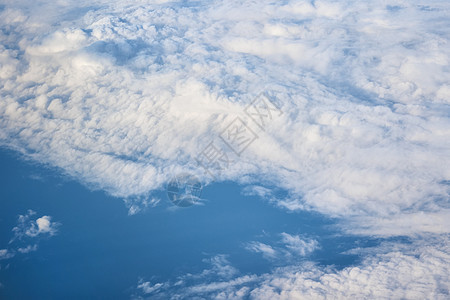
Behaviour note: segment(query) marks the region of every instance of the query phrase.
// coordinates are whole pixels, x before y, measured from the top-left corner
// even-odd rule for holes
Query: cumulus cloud
[[[365,227],[364,232],[388,234],[406,214],[424,213],[410,226],[404,226],[403,234],[422,232],[447,232],[449,227],[426,223],[438,212],[443,220],[447,219],[446,203],[438,199],[448,199],[448,185],[441,183],[449,179],[449,143],[448,92],[450,84],[447,5],[445,1],[431,1],[425,7],[416,2],[397,1],[388,7],[383,0],[370,2],[288,1],[276,4],[269,1],[247,2],[237,1],[200,3],[186,6],[176,2],[145,1],[134,4],[99,2],[98,9],[89,9],[87,1],[77,3],[79,14],[71,13],[69,4],[41,2],[36,10],[26,8],[25,2],[6,4],[1,13],[2,38],[5,42],[0,49],[0,79],[2,87],[0,109],[0,145],[15,149],[40,162],[55,167],[89,186],[123,198],[147,196],[151,190],[161,188],[168,179],[179,172],[190,170],[205,181],[211,180],[195,162],[196,157],[236,115],[256,126],[243,112],[248,103],[263,90],[280,105],[284,114],[273,120],[255,142],[218,178],[248,182],[250,178],[266,181],[289,190],[292,197],[278,200],[277,204],[291,210],[312,209],[334,217],[354,217],[381,222],[382,226]],[[56,23],[57,11],[68,13],[72,18]],[[130,214],[137,212],[137,206],[130,205]],[[48,19],[37,14],[46,9]],[[363,230],[357,226],[352,227],[356,233]]]
[[[395,299],[444,299],[448,296],[450,291],[448,267],[450,260],[448,245],[448,240],[443,244],[431,246],[427,245],[413,244],[417,249],[411,248],[402,252],[394,251],[370,256],[364,260],[361,266],[348,267],[339,271],[332,271],[313,266],[305,266],[298,270],[279,269],[275,273],[268,276],[249,294],[251,299],[326,299],[331,296],[337,299],[360,298]]]
[[[258,133],[258,138],[220,175],[219,180],[233,180],[248,184],[267,183],[287,191],[287,197],[278,197],[269,189],[260,187],[257,192],[276,205],[288,210],[313,210],[338,219],[343,230],[352,234],[386,236],[436,234],[444,241],[449,231],[450,130],[449,1],[433,0],[423,4],[418,1],[344,1],[199,1],[186,6],[184,2],[143,0],[132,4],[122,1],[79,1],[75,4],[63,1],[13,1],[0,7],[0,146],[15,149],[31,159],[55,168],[94,189],[101,189],[115,196],[127,199],[144,199],[179,172],[192,172],[206,182],[212,179],[195,163],[195,158],[212,141],[220,143],[219,135],[232,120],[239,117],[255,130],[256,125],[244,112],[245,107],[263,90],[284,112]],[[228,287],[218,297],[236,296],[318,297],[333,292],[345,299],[360,291],[367,297],[445,297],[448,293],[448,258],[443,250],[422,246],[418,257],[404,250],[367,260],[359,270],[347,269],[331,273],[314,266],[311,273],[283,271],[275,277],[245,276],[201,287],[211,291],[218,287]],[[29,215],[15,230],[16,239],[54,235],[56,224],[47,215],[32,221]],[[305,254],[315,246],[299,237],[284,236],[286,250]],[[248,247],[268,255],[282,246],[255,242]],[[149,197],[148,202],[126,200],[130,214],[155,203]],[[252,289],[243,284],[260,278],[261,287]]]
[[[18,225],[11,230],[14,232],[14,237],[12,241],[16,239],[21,239],[25,237],[34,238],[40,236],[52,236],[56,234],[60,224],[56,222],[52,222],[50,216],[44,216],[40,217],[35,220],[32,220],[32,215],[33,217],[36,213],[30,209],[26,215],[19,215],[18,220]]]

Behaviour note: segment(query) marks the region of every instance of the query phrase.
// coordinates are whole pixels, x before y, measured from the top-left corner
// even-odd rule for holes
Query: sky
[[[448,299],[450,292],[450,195],[450,4],[446,1],[238,1],[52,1],[0,1],[0,297],[44,299],[52,298],[187,299],[322,299],[327,298]],[[196,192],[186,203],[166,191],[189,178],[187,193]]]

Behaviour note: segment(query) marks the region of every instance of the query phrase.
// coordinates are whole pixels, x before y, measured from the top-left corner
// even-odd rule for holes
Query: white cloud
[[[9,242],[9,249],[0,249],[0,259],[9,259],[13,257],[18,253],[25,254],[36,251],[38,248],[38,242],[41,237],[50,237],[56,234],[58,230],[58,228],[61,224],[57,222],[52,222],[50,216],[44,216],[35,219],[36,212],[32,210],[28,210],[26,214],[18,216],[17,225],[12,230],[14,235]]]
[[[148,297],[152,298],[173,299],[179,299],[195,297],[199,295],[205,295],[219,291],[229,291],[238,294],[243,291],[234,291],[235,288],[256,280],[257,276],[245,276],[237,277],[239,271],[231,265],[226,255],[218,254],[202,261],[210,266],[199,273],[189,273],[179,276],[173,281],[169,281],[162,283],[153,284],[149,281],[139,280],[136,293],[131,297],[138,299]]]
[[[164,284],[158,283],[157,283],[153,285],[149,282],[142,282],[137,286],[139,290],[140,288],[144,294],[149,294],[159,290],[163,285]]]
[[[304,238],[298,235],[292,235],[283,232],[281,235],[282,237],[282,241],[285,245],[286,248],[293,254],[304,256],[311,253],[317,249],[319,248],[319,244],[317,240],[312,239]]]
[[[277,257],[277,251],[269,245],[259,242],[254,241],[249,243],[248,243],[245,248],[251,252],[260,253],[266,258],[272,259]]]
[[[288,210],[314,210],[341,221],[340,225],[347,233],[383,236],[449,234],[450,126],[449,110],[450,62],[448,1],[432,0],[423,5],[417,1],[345,1],[252,1],[231,0],[224,2],[192,3],[191,7],[164,1],[141,1],[137,3],[98,1],[96,10],[91,10],[92,2],[17,1],[6,3],[0,12],[0,45],[0,146],[14,149],[37,161],[56,168],[89,186],[126,199],[138,199],[161,187],[175,174],[190,171],[207,180],[201,169],[195,165],[195,157],[236,115],[246,119],[243,109],[260,91],[268,91],[285,113],[272,121],[256,140],[220,178],[251,184],[265,182],[288,191],[287,198],[276,197],[266,190],[258,191],[273,203]],[[220,297],[240,294],[318,297],[332,292],[343,298],[360,292],[369,297],[444,297],[448,287],[448,259],[444,251],[423,246],[419,258],[404,251],[373,258],[358,269],[347,269],[332,273],[316,268],[313,273],[286,272],[275,278],[268,275],[259,289],[231,289]],[[16,238],[51,235],[57,232],[49,216],[27,220],[17,225]],[[301,252],[311,248],[305,240],[287,237],[286,249]],[[254,248],[270,253],[276,246],[264,246],[255,241]],[[129,204],[130,215],[142,208],[135,202]]]
[[[161,200],[157,198],[141,197],[131,197],[133,198],[128,198],[124,199],[125,204],[128,208],[128,215],[133,215],[137,214],[142,211],[144,211],[148,208],[157,206],[160,201]]]
[[[190,287],[185,291],[182,292],[188,295],[207,295],[211,293],[215,293],[219,291],[216,298],[221,297],[222,294],[235,294],[236,296],[248,290],[240,288],[237,292],[235,289],[240,287],[244,284],[255,281],[256,276],[242,276],[229,281],[213,282],[202,284],[195,285]]]
[[[35,245],[29,245],[26,247],[22,248],[18,248],[17,251],[23,254],[29,253],[30,252],[37,251],[38,247],[37,244],[33,244]]]
[[[332,271],[313,266],[306,266],[298,270],[290,269],[281,269],[265,278],[258,287],[250,292],[251,299],[325,299],[332,297],[337,299],[360,298],[395,299],[444,299],[448,296],[450,289],[448,267],[450,260],[448,245],[448,238],[445,243],[435,247],[427,245],[413,244],[408,247],[416,247],[402,252],[394,251],[367,257],[361,266],[351,266],[339,271]]]
[[[14,253],[7,249],[0,249],[0,260],[7,259],[14,257],[15,255]]]
[[[206,5],[185,7],[163,2],[146,1],[134,4],[99,2],[99,9],[78,14],[67,20],[58,20],[59,16],[73,8],[67,3],[42,2],[30,9],[24,3],[8,3],[1,13],[1,24],[11,29],[0,51],[0,80],[2,85],[0,109],[0,144],[17,150],[40,162],[56,167],[92,188],[104,190],[115,196],[127,198],[146,196],[180,171],[190,171],[207,180],[201,169],[195,165],[195,157],[236,115],[244,118],[243,109],[250,100],[262,91],[267,91],[279,101],[285,113],[270,124],[267,129],[220,178],[248,182],[249,178],[264,180],[290,191],[290,199],[275,199],[279,205],[291,210],[312,209],[331,216],[370,218],[393,221],[383,223],[383,232],[375,225],[363,231],[385,235],[399,227],[395,220],[421,212],[425,215],[402,232],[409,235],[418,232],[447,232],[449,227],[425,223],[439,212],[445,220],[448,213],[438,199],[448,198],[448,185],[440,183],[450,178],[448,169],[450,141],[447,91],[450,84],[448,34],[447,2],[429,1],[427,10],[415,2],[398,2],[398,8],[392,9],[381,0],[369,3],[316,1],[259,2],[245,3],[239,1],[213,2]],[[75,6],[84,8],[92,3],[80,1]],[[137,212],[138,206],[130,205],[130,214]],[[421,205],[424,201],[430,204],[423,210]],[[363,230],[352,226],[355,233]]]
[[[450,292],[449,267],[450,259],[448,237],[439,236],[419,237],[406,244],[395,242],[386,243],[373,248],[367,249],[365,258],[359,266],[349,266],[341,270],[330,267],[319,266],[311,262],[306,261],[302,263],[275,269],[271,272],[260,275],[240,275],[233,277],[226,281],[210,281],[208,277],[194,277],[198,280],[188,285],[173,285],[166,283],[164,294],[154,294],[170,299],[186,298],[213,299],[352,299],[374,298],[379,299],[447,299]]]
[[[47,216],[44,216],[37,219],[36,219],[35,223],[32,223],[30,228],[26,230],[25,234],[31,237],[35,237],[41,234],[49,234],[50,236],[54,235],[57,231],[55,223],[51,223],[51,217]]]
[[[285,264],[289,262],[293,259],[296,260],[300,257],[303,257],[308,255],[320,248],[319,243],[317,240],[300,236],[301,235],[292,235],[284,232],[280,234],[281,239],[276,243],[282,246],[276,245],[271,245],[263,243],[259,241],[253,241],[245,244],[245,249],[251,252],[258,253],[262,255],[265,259],[272,260],[282,260]]]
[[[207,277],[211,275],[212,274],[221,278],[230,278],[237,274],[238,270],[232,266],[231,265],[227,258],[227,256],[222,254],[223,255],[217,255],[209,259],[202,260],[206,263],[210,263],[211,267],[210,269],[205,269],[201,274],[202,277]]]
[[[22,239],[23,237],[27,237],[34,238],[40,236],[51,236],[55,235],[60,224],[56,222],[52,222],[50,216],[43,216],[34,220],[31,219],[32,216],[36,214],[36,213],[30,209],[26,215],[19,215],[18,220],[17,226],[12,229],[15,235],[12,241],[16,239]]]

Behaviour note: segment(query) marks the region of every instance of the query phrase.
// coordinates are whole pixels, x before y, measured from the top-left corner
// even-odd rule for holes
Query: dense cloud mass
[[[244,109],[261,91],[270,94],[284,113],[273,120],[241,156],[222,173],[220,179],[236,179],[254,175],[291,191],[291,199],[282,199],[289,210],[305,206],[333,216],[369,218],[364,224],[375,222],[386,228],[401,226],[391,220],[416,220],[401,231],[409,235],[409,229],[431,232],[447,232],[449,211],[447,203],[449,184],[449,60],[447,5],[436,1],[428,6],[403,2],[388,6],[381,1],[370,4],[319,1],[315,3],[294,1],[282,3],[233,1],[208,3],[144,3],[132,5],[117,3],[80,4],[74,8],[62,2],[55,6],[44,3],[31,7],[21,3],[6,5],[2,8],[1,91],[1,140],[3,145],[14,148],[39,161],[58,168],[92,186],[122,197],[145,194],[161,185],[177,172],[186,170],[203,174],[194,159],[237,115],[246,120]],[[48,9],[48,19],[38,13]]]
[[[206,182],[212,179],[195,161],[211,141],[225,147],[219,135],[238,116],[258,135],[239,157],[229,150],[233,162],[215,180],[231,180],[254,184],[249,193],[262,195],[275,205],[290,211],[308,209],[339,219],[343,230],[353,234],[414,237],[428,234],[447,236],[450,226],[450,107],[450,6],[447,1],[325,1],[142,1],[131,4],[126,1],[49,1],[16,1],[0,5],[0,145],[17,150],[28,158],[55,168],[94,189],[102,189],[115,196],[127,199],[131,215],[139,210],[139,202],[151,207],[157,200],[142,200],[179,172],[192,172]],[[392,252],[367,263],[358,270],[346,270],[330,275],[319,269],[311,273],[293,272],[275,279],[265,278],[260,287],[247,292],[257,298],[272,293],[286,299],[304,295],[314,296],[334,292],[344,298],[362,291],[373,297],[418,298],[448,294],[448,251],[424,247],[421,256]],[[282,111],[261,129],[245,112],[245,108],[262,92]],[[262,183],[288,190],[288,198],[277,198],[269,189],[256,185]],[[418,279],[420,286],[408,286],[405,273]],[[256,241],[247,246],[255,251],[269,251]],[[34,227],[35,233],[45,229],[46,219]],[[392,271],[399,276],[392,279],[381,274]],[[141,283],[143,288],[152,289],[149,284]],[[373,290],[367,286],[383,286]]]

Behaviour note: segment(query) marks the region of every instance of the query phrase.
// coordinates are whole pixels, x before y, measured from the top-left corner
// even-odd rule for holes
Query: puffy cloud
[[[386,6],[384,0],[369,3],[316,1],[257,2],[227,1],[187,6],[163,1],[145,1],[134,4],[98,2],[98,10],[89,9],[91,2],[77,2],[78,14],[73,14],[73,7],[65,3],[40,2],[29,9],[25,2],[7,4],[1,12],[2,37],[6,41],[0,50],[0,79],[2,87],[0,109],[0,144],[17,150],[42,163],[53,166],[95,189],[102,189],[113,195],[129,199],[148,196],[152,190],[160,188],[176,173],[189,171],[206,181],[211,180],[195,162],[197,156],[237,115],[252,124],[243,111],[247,104],[263,90],[282,107],[284,114],[276,118],[259,134],[259,138],[220,176],[219,180],[265,181],[289,191],[289,199],[274,199],[275,203],[290,210],[312,209],[334,217],[364,219],[365,228],[359,228],[360,223],[348,227],[349,232],[388,235],[400,226],[402,234],[412,235],[416,232],[448,232],[448,226],[428,222],[438,214],[441,220],[449,219],[445,204],[438,199],[448,199],[448,179],[449,147],[448,89],[450,85],[447,6],[444,1],[431,1],[424,7],[415,2],[396,1],[396,5]],[[404,225],[408,215],[418,216],[409,226]],[[57,23],[65,11],[73,17]],[[138,212],[138,206],[129,205],[130,214]]]
[[[227,256],[222,254],[223,255],[217,255],[209,259],[205,259],[204,261],[205,263],[209,263],[212,267],[210,269],[206,269],[201,273],[201,277],[208,277],[212,274],[221,278],[230,278],[237,274],[238,270],[233,267],[230,263],[227,258]]]
[[[299,270],[287,269],[280,269],[266,277],[259,286],[250,292],[250,298],[255,299],[325,299],[332,297],[337,299],[360,298],[395,299],[430,299],[445,299],[450,292],[449,277],[448,273],[450,260],[447,237],[444,243],[432,246],[428,245],[413,244],[407,246],[416,248],[402,249],[402,252],[391,249],[389,252],[372,255],[365,259],[361,266],[351,266],[339,271],[332,271],[313,266],[305,266]],[[376,253],[380,249],[374,249]]]
[[[77,1],[77,14],[69,2],[15,1],[4,5],[0,12],[0,98],[0,145],[14,149],[41,163],[55,167],[94,189],[102,189],[113,195],[127,199],[143,199],[177,173],[189,171],[206,181],[210,180],[195,163],[195,158],[237,115],[255,127],[243,110],[253,98],[265,90],[284,112],[258,133],[258,139],[219,178],[251,183],[262,181],[286,190],[287,197],[277,197],[268,189],[257,191],[273,203],[288,210],[311,209],[341,220],[341,227],[349,233],[386,236],[448,233],[449,228],[450,122],[448,111],[450,90],[448,1],[432,0],[425,6],[416,1],[372,2],[345,1],[337,3],[332,1],[246,1],[232,0],[182,5],[178,2],[144,1],[136,3],[97,1],[97,9],[90,9],[92,2]],[[403,250],[372,257],[359,266],[331,272],[311,265],[309,271],[282,270],[261,277],[250,275],[233,278],[238,271],[218,258],[216,274],[234,274],[232,280],[203,283],[189,289],[193,293],[208,292],[218,298],[235,297],[321,298],[333,293],[336,297],[445,298],[448,294],[448,248],[422,246],[417,254]],[[17,239],[54,235],[56,228],[49,215],[33,220],[23,215],[14,231]],[[311,252],[316,245],[299,237],[285,235],[285,249],[301,254]],[[253,241],[248,248],[270,255],[280,247]],[[128,202],[130,215],[154,202]],[[141,291],[150,291],[155,285],[142,283]],[[245,286],[259,279],[259,287]]]
[[[206,181],[210,180],[194,160],[210,141],[219,142],[218,135],[237,115],[255,129],[255,124],[244,114],[244,108],[263,90],[284,112],[258,133],[258,139],[218,178],[252,184],[263,181],[288,192],[281,198],[271,189],[254,186],[246,190],[288,210],[313,210],[338,219],[343,230],[352,234],[387,236],[449,233],[450,123],[448,109],[450,92],[449,1],[433,0],[424,5],[416,1],[347,1],[217,1],[192,3],[188,6],[176,1],[140,1],[136,3],[101,1],[34,1],[11,1],[0,8],[0,146],[14,149],[39,162],[56,168],[89,186],[124,198],[130,215],[156,204],[157,200],[149,196],[175,174],[189,171]],[[333,271],[312,265],[301,268],[284,268],[265,275],[241,275],[223,255],[210,260],[211,267],[196,276],[182,277],[180,285],[140,282],[139,290],[147,294],[168,293],[208,295],[212,298],[325,298],[330,295],[339,298],[449,298],[449,247],[426,239],[424,244],[414,244],[417,250],[395,249],[379,254],[379,247],[361,265]],[[267,257],[305,256],[319,246],[315,240],[283,233],[279,244],[274,245],[253,241],[246,247]],[[58,226],[48,215],[34,219],[32,211],[20,218],[12,242],[54,235]],[[0,258],[10,258],[17,251],[3,248]],[[34,244],[18,248],[18,252],[34,251]],[[198,282],[206,277],[215,277],[213,282]]]
[[[51,236],[55,235],[60,224],[56,222],[52,222],[50,216],[43,216],[34,220],[30,220],[32,216],[36,214],[36,213],[30,209],[26,215],[19,215],[18,220],[18,225],[11,230],[15,233],[15,235],[12,241],[16,239],[22,239],[23,237],[27,237],[34,238],[40,236]]]

